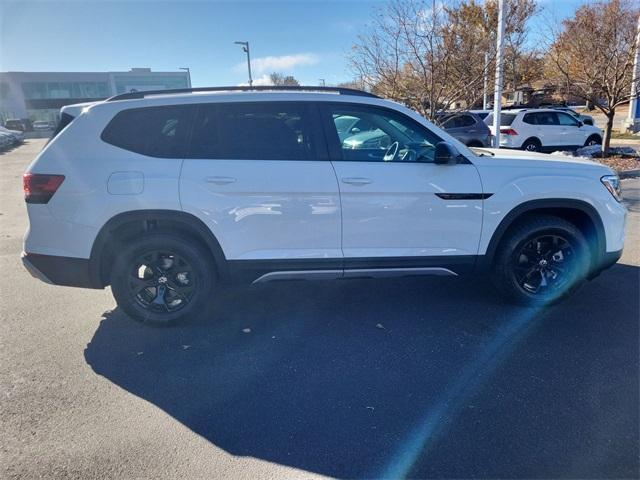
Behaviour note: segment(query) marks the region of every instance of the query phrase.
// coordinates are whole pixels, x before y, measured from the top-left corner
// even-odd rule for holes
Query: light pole
[[[191,88],[191,83],[190,68],[188,67],[179,67],[180,70],[183,70],[187,72],[188,76],[188,88]]]
[[[632,133],[638,130],[638,123],[640,123],[640,110],[638,106],[638,101],[640,77],[640,17],[639,15],[637,29],[635,50],[631,89],[628,116],[625,122],[625,128]]]
[[[242,45],[243,49],[243,50],[246,54],[247,58],[247,63],[249,79],[249,86],[252,87],[252,83],[253,83],[252,79],[251,68],[250,57],[249,42],[247,41],[236,41],[235,44]]]
[[[493,109],[494,147],[499,149],[500,143],[501,109],[502,86],[503,76],[503,47],[504,25],[504,0],[498,0],[498,5],[499,9],[498,16],[497,44],[496,59],[495,83]]]
[[[319,81],[320,85],[324,87],[326,84],[325,85],[325,80],[324,78],[320,78]]]

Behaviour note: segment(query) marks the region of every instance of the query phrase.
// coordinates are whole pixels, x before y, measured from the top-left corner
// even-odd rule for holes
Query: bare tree
[[[374,92],[402,102],[432,118],[438,110],[451,107],[455,102],[462,101],[469,107],[481,97],[484,73],[492,68],[492,61],[495,56],[494,33],[497,22],[497,0],[487,0],[482,4],[474,0],[393,0],[376,11],[366,33],[360,36],[357,44],[351,49],[350,62],[353,72]],[[513,12],[507,16],[506,39],[513,38],[518,52],[523,49],[526,21],[535,11],[535,0],[507,0],[508,11]],[[489,55],[489,62],[485,62],[485,55]]]
[[[629,0],[608,0],[582,6],[575,12],[575,17],[563,21],[561,29],[555,33],[547,58],[549,71],[568,87],[572,94],[591,103],[605,114],[607,121],[602,148],[604,153],[608,152],[615,114],[618,107],[629,100],[630,96],[636,35],[636,24],[640,10]]]
[[[277,86],[300,86],[300,82],[291,75],[284,75],[280,73],[276,72],[272,72],[269,76],[270,81],[272,85]]]

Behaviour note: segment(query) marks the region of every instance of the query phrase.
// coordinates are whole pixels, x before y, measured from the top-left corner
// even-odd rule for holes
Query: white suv
[[[491,272],[497,286],[511,298],[523,303],[542,304],[555,301],[618,260],[623,247],[626,210],[620,203],[618,179],[608,167],[590,161],[511,151],[470,149],[411,110],[367,93],[348,89],[271,87],[240,90],[235,88],[123,94],[99,103],[64,108],[58,132],[24,173],[24,188],[30,224],[25,240],[23,262],[35,277],[60,285],[100,288],[110,285],[119,306],[133,318],[162,325],[201,312],[220,286],[232,282],[255,283],[289,279],[341,279],[419,275],[457,275],[473,272]],[[357,131],[340,129],[345,118],[359,119]]]
[[[552,109],[512,109],[501,112],[500,147],[505,148],[515,148],[530,151],[548,151],[570,149],[601,144],[603,136],[602,130],[592,125],[584,124],[572,115],[568,113]],[[483,120],[489,125],[492,135],[495,135],[493,124],[493,112]]]

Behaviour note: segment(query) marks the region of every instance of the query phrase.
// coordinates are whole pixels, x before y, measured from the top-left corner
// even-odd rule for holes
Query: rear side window
[[[510,126],[516,118],[516,114],[502,113],[501,114],[501,119],[500,126]],[[488,125],[493,125],[493,121],[494,115],[495,114],[491,113],[484,119],[484,122]]]
[[[308,104],[292,102],[256,102],[248,103],[200,104],[193,132],[189,158],[254,160],[315,160],[315,137],[317,130],[313,128],[314,121]]]
[[[193,106],[184,105],[180,106],[171,106],[151,107],[125,110],[118,113],[107,126],[101,136],[103,141],[126,150],[149,156],[164,158],[182,158],[186,151],[186,142],[194,110]]]

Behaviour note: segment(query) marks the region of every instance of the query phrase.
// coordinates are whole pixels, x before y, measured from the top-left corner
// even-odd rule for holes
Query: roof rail
[[[376,95],[365,91],[350,88],[317,86],[255,86],[251,87],[247,86],[226,86],[224,87],[206,87],[158,90],[140,91],[130,92],[117,95],[110,97],[106,101],[112,101],[144,98],[151,95],[165,95],[185,93],[204,92],[233,91],[292,91],[315,92],[332,92],[342,95],[365,96],[363,97],[381,98]]]

